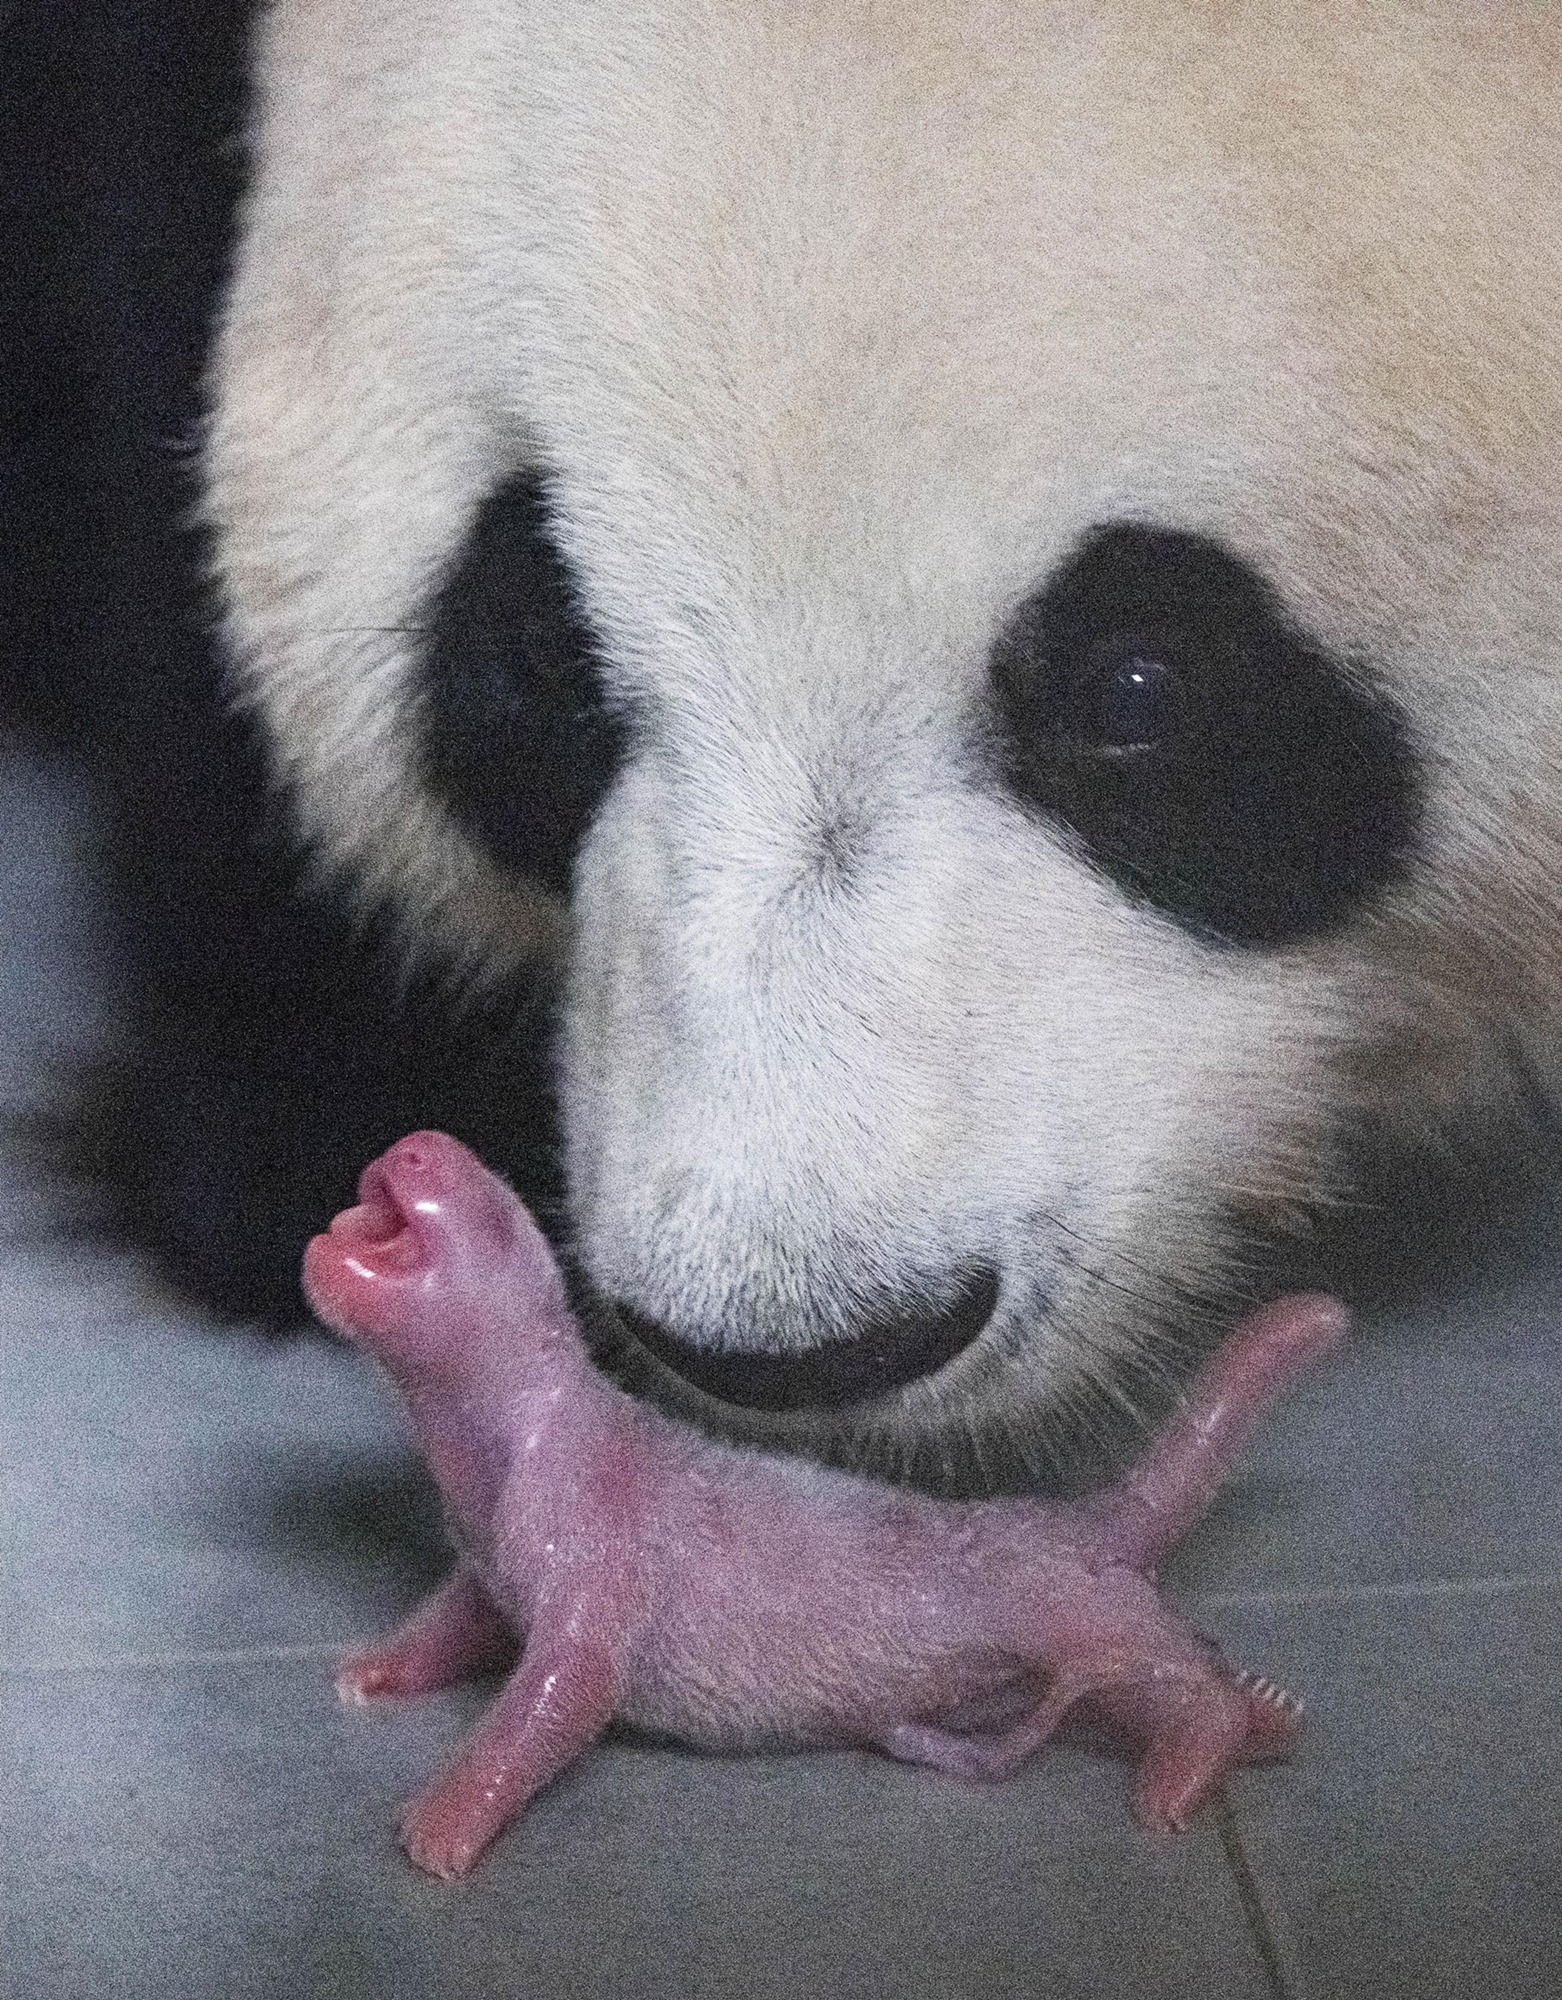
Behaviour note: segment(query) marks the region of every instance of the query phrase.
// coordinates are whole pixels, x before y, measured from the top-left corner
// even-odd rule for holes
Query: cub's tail
[[[1243,1319],[1206,1362],[1181,1409],[1161,1428],[1120,1484],[1099,1498],[1095,1508],[1109,1555],[1144,1571],[1155,1567],[1205,1511],[1241,1447],[1276,1400],[1309,1364],[1341,1343],[1349,1323],[1345,1307],[1325,1294],[1294,1294],[1265,1305]]]

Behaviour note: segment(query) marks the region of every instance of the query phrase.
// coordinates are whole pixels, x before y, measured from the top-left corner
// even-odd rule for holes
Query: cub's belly
[[[919,1600],[917,1594],[866,1592],[845,1606],[781,1599],[717,1603],[655,1622],[632,1652],[623,1716],[638,1727],[715,1748],[763,1743],[846,1744],[872,1741],[903,1720],[949,1721],[1033,1680],[1012,1650],[973,1630],[943,1602]]]

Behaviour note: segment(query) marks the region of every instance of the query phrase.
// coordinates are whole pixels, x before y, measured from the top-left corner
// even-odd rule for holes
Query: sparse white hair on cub
[[[980,1337],[938,1373],[811,1425],[817,1441],[891,1458],[922,1438],[1028,1452],[1054,1409],[1241,1271],[1242,1222],[1330,1191],[1340,1130],[1367,1112],[1456,1117],[1511,1056],[1545,1070],[1559,977],[1562,759],[1562,15],[1513,1],[1220,6],[1197,0],[843,6],[830,0],[278,0],[259,46],[253,181],[215,374],[206,484],[232,655],[320,858],[481,977],[559,942],[559,913],[470,839],[425,781],[418,743],[420,627],[487,494],[535,469],[630,744],[576,869],[561,1080],[573,1236],[592,1283],[698,1346],[786,1352],[844,1336],[862,1303],[942,1295],[959,1269],[997,1272],[997,1307]],[[1366,668],[1413,746],[1420,802],[1414,847],[1383,889],[1311,936],[1261,949],[1220,946],[1124,888],[981,764],[991,653],[1004,624],[1097,524],[1154,523],[1209,540],[1252,569],[1320,648]]]

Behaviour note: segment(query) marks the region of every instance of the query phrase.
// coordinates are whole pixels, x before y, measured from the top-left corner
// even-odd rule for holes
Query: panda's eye
[[[1169,724],[1175,678],[1170,660],[1130,643],[1113,645],[1098,668],[1099,707],[1095,734],[1102,749],[1109,753],[1136,753],[1150,750],[1160,742]]]
[[[1353,666],[1337,661],[1307,636],[1256,571],[1205,537],[1126,524],[1094,530],[1011,619],[995,645],[991,667],[1000,777],[1020,803],[1068,831],[1076,848],[1131,895],[1209,937],[1246,944],[1285,944],[1336,924],[1394,873],[1408,848],[1416,817],[1417,763],[1397,715]]]
[[[595,640],[578,607],[569,572],[552,536],[544,490],[536,477],[520,477],[494,492],[480,509],[461,555],[433,605],[423,675],[422,758],[426,780],[466,833],[498,863],[563,895],[569,891],[575,855],[623,754],[623,727],[601,698]]]

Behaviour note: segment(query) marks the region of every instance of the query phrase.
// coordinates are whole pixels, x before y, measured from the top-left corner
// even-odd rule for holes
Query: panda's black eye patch
[[[1170,529],[1117,524],[1094,530],[1005,627],[991,660],[1003,781],[1028,807],[1067,827],[1089,859],[1130,893],[1212,939],[1274,947],[1318,934],[1341,920],[1396,874],[1413,839],[1417,814],[1417,760],[1397,714],[1360,676],[1309,639],[1257,572],[1206,538]]]
[[[549,532],[547,507],[540,481],[523,477],[499,489],[483,504],[459,561],[435,600],[424,668],[422,747],[426,780],[464,828],[499,864],[567,894],[575,855],[620,761],[624,726],[602,702],[594,640],[575,599],[566,565]]]

